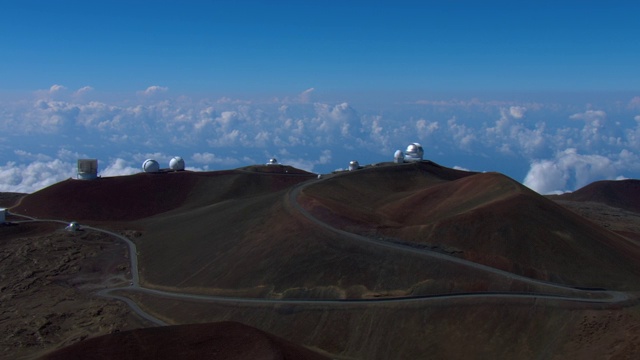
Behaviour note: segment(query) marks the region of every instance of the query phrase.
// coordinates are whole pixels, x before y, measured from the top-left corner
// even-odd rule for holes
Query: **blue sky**
[[[423,1],[20,1],[0,1],[0,191],[32,191],[73,175],[75,157],[98,157],[105,176],[135,172],[145,157],[157,157],[160,162],[180,154],[195,171],[228,168],[264,162],[270,155],[312,171],[325,172],[344,167],[352,157],[363,163],[387,160],[387,154],[416,140],[423,143],[427,157],[446,166],[503,172],[541,192],[573,190],[591,180],[637,177],[640,171],[633,161],[640,151],[640,76],[639,3],[634,1]]]
[[[3,1],[0,30],[3,52],[0,64],[1,89],[7,91],[37,89],[60,83],[71,88],[79,88],[88,84],[103,91],[133,91],[158,83],[180,92],[225,93],[291,93],[314,87],[328,92],[397,91],[415,93],[449,91],[574,91],[635,90],[640,81],[637,30],[638,3],[633,1],[582,1],[578,3],[557,1],[424,1],[53,1]]]

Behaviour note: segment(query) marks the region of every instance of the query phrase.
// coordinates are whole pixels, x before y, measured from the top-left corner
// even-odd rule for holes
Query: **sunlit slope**
[[[541,196],[509,178],[496,172],[444,178],[440,168],[424,163],[417,165],[406,165],[385,168],[383,176],[374,169],[351,173],[304,188],[302,199],[308,209],[319,218],[353,232],[390,238],[420,245],[494,267],[530,277],[578,286],[634,288],[640,284],[640,251],[637,246]],[[350,206],[350,199],[357,199],[356,206]],[[413,176],[407,175],[408,169],[413,169]]]
[[[330,230],[334,219],[328,219],[329,228],[307,218],[300,211],[297,204],[306,200],[305,196],[298,198],[295,188],[287,188],[277,191],[259,191],[262,177],[255,176],[256,189],[251,192],[242,192],[231,198],[223,198],[207,203],[199,202],[199,206],[184,206],[178,211],[167,212],[138,222],[137,226],[145,229],[142,236],[136,240],[140,251],[141,277],[146,285],[170,290],[186,289],[192,292],[278,298],[361,298],[385,296],[409,296],[477,291],[525,291],[564,292],[509,277],[398,248],[391,248],[364,241],[360,238]],[[371,176],[388,185],[384,191],[387,195],[398,199],[416,189],[457,179],[473,174],[439,167],[430,163],[424,166],[389,167],[383,166],[357,173]],[[337,194],[352,179],[366,184],[366,180],[339,175],[299,185],[304,191],[329,184],[326,195]],[[350,213],[362,213],[361,206],[368,200],[346,197],[345,209],[357,209]],[[205,187],[192,191],[192,198],[210,198]],[[395,171],[404,172],[406,182],[389,182]],[[428,176],[429,168],[440,169],[440,177]]]
[[[570,212],[502,175],[493,173],[482,174],[449,169],[430,162],[413,164],[387,164],[315,179],[316,175],[286,166],[256,166],[227,171],[142,174],[89,181],[67,180],[27,196],[12,210],[35,217],[120,224],[141,230],[142,236],[137,238],[142,282],[149,286],[170,289],[179,288],[201,293],[215,293],[265,297],[354,298],[384,296],[400,296],[473,291],[529,291],[540,286],[502,275],[432,257],[424,254],[364,241],[351,233],[362,235],[365,239],[387,240],[450,255],[530,277],[584,287],[631,288],[640,283],[639,256],[636,246]],[[310,219],[299,206],[311,213]]]
[[[304,218],[291,206],[288,189],[273,193],[219,202],[188,211],[164,214],[138,223],[145,230],[143,236],[137,240],[140,252],[142,280],[149,286],[171,289],[187,289],[191,292],[277,298],[362,298],[382,296],[404,296],[475,291],[531,291],[539,287],[506,277],[481,271],[449,262],[378,246],[328,231]]]
[[[268,192],[288,187],[316,176],[313,174],[287,166],[251,166],[235,170],[208,172],[195,172],[185,171],[177,172],[143,173],[127,176],[109,177],[92,180],[81,180],[69,179],[55,184],[23,198],[20,204],[12,208],[15,212],[35,217],[82,221],[105,221],[109,222],[137,220],[169,211],[195,207],[210,203],[238,197],[251,196],[261,192]]]

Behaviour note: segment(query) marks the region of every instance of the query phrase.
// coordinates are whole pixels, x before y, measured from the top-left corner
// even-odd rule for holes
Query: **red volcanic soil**
[[[27,195],[28,194],[20,193],[1,193],[0,191],[0,207],[6,208],[9,207],[13,206],[17,203],[18,203],[21,198]]]
[[[629,180],[609,181],[598,181],[590,184],[574,192],[549,197],[555,200],[580,201],[585,202],[589,201],[602,203],[614,207],[636,212],[640,212],[640,180],[628,179]]]
[[[454,254],[469,260],[530,277],[578,286],[637,288],[640,278],[640,247],[570,211],[503,175],[495,173],[442,173],[442,169],[424,163],[405,168],[399,167],[352,173],[304,188],[302,200],[313,214],[324,221],[335,224],[348,231],[366,235],[386,237]]]
[[[44,218],[100,222],[105,227],[135,228],[141,284],[146,287],[188,294],[204,294],[252,298],[252,303],[207,301],[197,297],[180,300],[147,293],[128,293],[143,309],[173,324],[209,323],[135,330],[87,340],[50,354],[48,358],[243,358],[312,359],[323,357],[281,339],[307,345],[342,358],[581,358],[637,358],[639,337],[637,296],[640,284],[640,248],[637,242],[624,238],[497,173],[474,173],[449,169],[430,162],[407,164],[386,164],[322,177],[283,166],[262,166],[208,173],[181,172],[137,175],[88,181],[68,180],[27,196],[11,211]],[[86,253],[98,255],[104,250],[87,251],[78,246],[107,246],[90,231],[76,234],[58,231],[65,257],[45,253],[58,237],[42,241],[42,258],[34,258],[34,240],[47,228],[38,223],[15,223],[1,230],[0,239],[9,240],[4,257],[26,265],[15,272],[28,279],[39,274],[44,264],[78,256],[84,262],[58,265],[78,279],[90,269],[104,269],[97,260],[89,269]],[[477,266],[450,261],[416,249],[431,250],[526,276],[574,286],[627,291],[633,299],[623,303],[580,303],[574,296],[599,298],[594,289],[583,292],[537,284]],[[7,317],[20,308],[21,319],[31,317],[43,298],[68,303],[34,287],[29,302],[16,298],[15,306],[3,303]],[[41,335],[42,324],[53,330],[61,317],[44,316],[26,326],[34,337]],[[514,299],[502,292],[529,293],[535,297]],[[28,283],[8,274],[14,289]],[[308,302],[272,303],[280,299],[304,299]],[[312,302],[319,299],[354,299],[358,301]],[[573,298],[549,299],[540,294],[569,296]],[[18,325],[11,335],[16,337],[24,332]],[[129,328],[117,326],[96,334]],[[122,248],[115,260],[128,255]],[[229,319],[238,323],[212,323]],[[399,297],[420,297],[408,301]]]
[[[133,175],[85,180],[68,179],[24,197],[20,203],[12,208],[13,212],[38,218],[46,218],[82,221],[107,221],[111,222],[128,221],[144,218],[186,206],[215,202],[250,195],[260,192],[276,191],[315,177],[317,175],[287,166],[252,166],[235,170],[211,172],[195,172],[185,171],[175,172],[141,173]]]
[[[293,360],[319,360],[328,358],[310,350],[249,326],[234,322],[215,323],[171,326],[140,329],[106,335],[86,340],[45,355],[42,359],[120,359],[215,359],[219,360],[254,359]]]
[[[304,217],[296,207],[295,191],[284,189],[277,192],[254,192],[254,196],[237,197],[233,199],[188,206],[135,222],[136,229],[142,229],[143,236],[136,239],[140,255],[142,282],[147,286],[175,291],[235,296],[278,298],[363,298],[457,292],[476,290],[502,290],[517,288],[523,291],[532,289],[517,281],[485,272],[471,272],[466,267],[418,254],[408,254],[402,250],[376,246],[326,229]],[[426,164],[413,166],[382,166],[360,171],[355,175],[335,175],[304,184],[303,192],[328,183],[324,196],[341,195],[340,190],[350,184],[378,190],[389,196],[433,184],[438,184],[473,174]],[[348,193],[342,199],[347,199],[345,207],[357,209],[365,200],[350,198]],[[374,195],[368,199],[376,199],[382,196]],[[304,196],[298,200],[305,202]]]

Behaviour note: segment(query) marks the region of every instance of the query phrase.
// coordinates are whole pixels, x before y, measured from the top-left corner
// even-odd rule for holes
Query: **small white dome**
[[[350,160],[349,167],[349,171],[357,170],[359,167],[359,162],[355,160],[351,161]]]
[[[268,161],[267,165],[277,165],[278,163],[278,162],[276,158],[272,158]]]
[[[404,162],[404,155],[402,151],[400,150],[396,150],[394,154],[394,162],[396,163],[400,163]]]
[[[185,163],[183,159],[181,157],[177,156],[171,159],[169,163],[169,168],[172,170],[176,171],[180,171],[185,169]]]
[[[146,160],[145,160],[142,166],[143,171],[148,173],[159,172],[160,168],[158,162],[152,159],[148,159]]]
[[[79,224],[77,222],[73,221],[68,224],[68,225],[65,229],[68,231],[79,231],[81,228]]]

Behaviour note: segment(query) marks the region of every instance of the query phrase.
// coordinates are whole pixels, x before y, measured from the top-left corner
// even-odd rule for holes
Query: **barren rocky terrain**
[[[122,303],[95,296],[93,290],[128,282],[129,270],[128,255],[124,246],[108,236],[90,231],[68,232],[63,230],[64,225],[53,223],[14,223],[10,225],[0,225],[0,346],[4,358],[11,359],[27,358],[95,336],[143,327],[150,325],[134,314]]]
[[[158,323],[173,325],[196,324],[208,325],[212,335],[187,346],[231,358],[257,358],[223,346],[222,334],[229,332],[228,344],[264,344],[255,349],[267,358],[328,357],[350,359],[477,358],[637,358],[640,354],[640,215],[623,200],[639,195],[633,182],[606,182],[570,196],[542,197],[501,175],[468,173],[426,162],[419,164],[373,166],[356,172],[328,175],[322,179],[294,168],[257,166],[223,172],[144,174],[85,182],[69,180],[30,195],[2,194],[0,207],[42,219],[79,220],[84,224],[113,231],[135,241],[141,285],[133,284],[129,250],[121,239],[96,231],[66,232],[60,222],[23,222],[24,218],[9,215],[10,224],[0,227],[2,281],[0,326],[3,350],[13,358],[32,358],[73,343],[75,355],[100,347],[130,349],[137,359],[153,353],[139,350],[153,344],[169,346],[180,354],[180,345],[167,339],[193,338],[196,327],[164,327],[161,332],[120,301],[97,296],[97,290],[108,287],[123,287],[116,294],[131,299]],[[85,339],[116,333],[122,334],[90,342]]]

